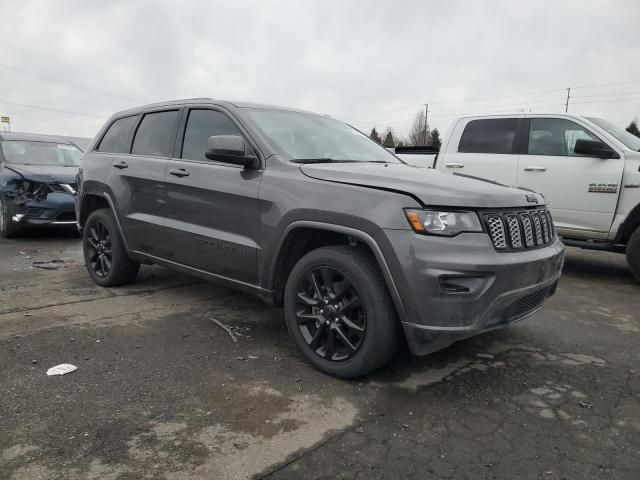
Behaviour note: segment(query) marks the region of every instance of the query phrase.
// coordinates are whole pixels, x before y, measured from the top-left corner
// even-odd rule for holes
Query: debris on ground
[[[589,409],[593,407],[593,405],[591,402],[587,401],[580,401],[579,404],[582,408],[587,408]]]
[[[54,259],[49,261],[36,261],[32,262],[33,267],[49,270],[57,270],[63,264],[68,262],[68,260],[58,259]]]
[[[233,332],[231,328],[220,321],[212,317],[208,317],[208,319],[226,331],[226,332],[230,337],[235,344],[237,341],[237,337],[235,333]]]
[[[46,371],[48,376],[59,375],[64,375],[71,372],[76,371],[78,367],[74,365],[70,364],[63,363],[50,368]]]

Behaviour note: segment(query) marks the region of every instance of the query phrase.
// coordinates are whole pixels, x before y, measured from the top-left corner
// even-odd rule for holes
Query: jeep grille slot
[[[555,234],[552,218],[547,208],[522,211],[509,210],[502,212],[494,212],[483,214],[482,217],[495,249],[501,251],[513,251],[546,246],[554,240]]]

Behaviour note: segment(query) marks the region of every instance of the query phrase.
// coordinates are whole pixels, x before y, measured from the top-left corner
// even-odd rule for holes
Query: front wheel
[[[369,252],[346,246],[332,246],[317,249],[302,257],[294,267],[288,279],[285,289],[285,316],[288,329],[295,342],[312,364],[321,371],[340,378],[352,378],[361,376],[385,365],[395,354],[399,341],[399,326],[394,307],[379,269]]]
[[[18,231],[17,225],[13,222],[11,205],[0,195],[0,235],[4,238],[8,238],[15,237]]]
[[[129,258],[127,251],[119,234],[112,212],[107,209],[99,209],[90,214],[85,224],[83,232],[83,251],[87,270],[97,285],[106,287],[123,285],[132,281],[137,275],[140,265]]]
[[[632,234],[626,247],[626,258],[629,266],[632,272],[638,281],[640,281],[640,227],[638,227],[633,234]]]

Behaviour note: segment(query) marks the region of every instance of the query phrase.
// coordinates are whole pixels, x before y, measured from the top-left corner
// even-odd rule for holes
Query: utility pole
[[[569,102],[570,96],[570,88],[571,87],[567,88],[567,94],[565,108],[565,113],[568,113]]]
[[[424,128],[425,144],[426,145],[428,141],[427,137],[428,119],[428,103],[426,103],[425,106],[425,124]]]

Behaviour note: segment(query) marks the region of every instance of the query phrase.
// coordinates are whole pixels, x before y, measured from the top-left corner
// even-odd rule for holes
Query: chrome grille
[[[488,223],[491,237],[493,242],[496,249],[503,249],[507,248],[506,235],[504,224],[500,216],[488,216]]]
[[[525,211],[510,211],[486,213],[482,215],[489,234],[496,250],[517,250],[544,246],[552,242],[554,238],[554,229],[551,215],[547,209],[534,209]]]

